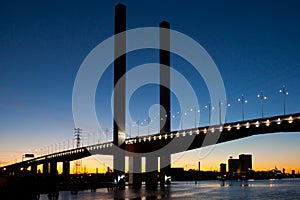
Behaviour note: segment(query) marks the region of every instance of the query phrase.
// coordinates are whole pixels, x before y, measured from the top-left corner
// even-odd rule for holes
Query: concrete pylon
[[[159,36],[160,48],[159,52],[160,70],[160,103],[161,107],[160,112],[160,118],[165,120],[160,120],[160,133],[163,133],[170,132],[170,29],[170,25],[168,22],[164,21],[159,24],[160,29]]]
[[[45,164],[44,162],[42,166],[44,166],[42,168],[43,174],[48,174],[49,172],[49,164],[47,161]]]
[[[31,167],[31,172],[36,173],[37,173],[37,164],[32,164]]]
[[[50,174],[53,175],[57,175],[58,174],[57,167],[57,162],[53,161],[51,162],[50,163]]]
[[[122,4],[118,4],[115,8],[115,22],[114,53],[115,57],[114,64],[114,87],[118,86],[118,90],[114,89],[114,113],[113,118],[114,116],[113,133],[113,141],[114,145],[124,149],[125,136],[126,112],[126,51],[126,32],[121,37],[115,35],[125,31],[126,31],[126,6]],[[125,154],[118,153],[118,155],[114,155],[113,159],[114,171],[120,174],[124,173],[125,169]]]
[[[153,155],[150,155],[146,157],[146,172],[145,176],[146,186],[147,189],[156,189],[158,184],[158,178],[157,180],[158,170],[157,172],[158,166],[158,160],[157,156]]]
[[[129,184],[135,189],[140,189],[142,184],[142,176],[141,172],[142,162],[141,157],[137,156],[129,156]]]
[[[170,22],[163,21],[159,24],[160,30],[160,48],[159,52],[160,68],[160,106],[161,104],[160,117],[162,119],[166,119],[160,121],[160,133],[162,134],[167,133],[171,131],[170,112],[170,104],[171,100],[170,97]],[[171,163],[171,155],[160,155],[160,167],[161,165],[160,174],[160,185],[163,189],[165,185],[165,176],[169,176],[170,169]]]
[[[70,173],[70,161],[64,161],[63,164],[63,172],[61,172],[65,175],[69,175]]]

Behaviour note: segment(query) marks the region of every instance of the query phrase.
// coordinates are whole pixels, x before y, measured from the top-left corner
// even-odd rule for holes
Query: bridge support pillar
[[[43,169],[43,174],[48,174],[49,172],[49,163],[43,163],[43,167],[42,171]]]
[[[113,158],[114,173],[118,174],[116,175],[121,175],[125,173],[125,154],[120,153],[122,154],[120,155],[114,155]]]
[[[165,187],[166,181],[165,177],[167,176],[168,177],[170,176],[171,162],[171,155],[164,155],[160,157],[160,174],[159,179],[160,177],[160,187],[163,189]]]
[[[37,173],[37,165],[36,164],[32,164],[31,167],[31,172],[36,173]]]
[[[115,8],[115,28],[114,33],[115,31],[114,44],[114,88],[115,86],[114,95],[114,111],[113,115],[114,119],[113,126],[113,142],[117,147],[124,148],[124,144],[126,135],[125,136],[126,128],[126,36],[125,34],[121,37],[116,34],[126,31],[126,6],[121,4],[117,4]],[[114,172],[119,175],[124,174],[125,170],[125,153],[116,152],[113,157]]]
[[[146,157],[146,172],[145,176],[146,182],[146,188],[149,189],[156,189],[158,184],[157,175],[158,163],[158,159],[157,157],[153,155],[150,155]]]
[[[53,174],[58,174],[57,167],[57,162],[50,162],[50,174],[55,175]]]
[[[141,171],[141,157],[136,156],[134,157],[129,157],[129,184],[131,184],[134,189],[140,189],[141,187],[142,182]]]
[[[70,161],[64,161],[63,164],[63,172],[61,172],[65,175],[69,175],[70,173]]]

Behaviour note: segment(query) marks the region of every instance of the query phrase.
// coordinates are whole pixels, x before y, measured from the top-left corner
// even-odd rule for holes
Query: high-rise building
[[[240,172],[241,170],[240,165],[241,167],[240,160],[238,159],[233,159],[231,156],[228,160],[228,169],[229,173],[233,173]]]
[[[226,163],[221,163],[220,166],[220,172],[221,174],[225,174],[226,172]]]
[[[248,154],[240,154],[239,157],[240,162],[241,166],[240,165],[241,171],[246,172],[252,169],[252,155]]]

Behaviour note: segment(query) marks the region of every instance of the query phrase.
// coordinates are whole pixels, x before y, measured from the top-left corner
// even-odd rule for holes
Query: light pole
[[[267,98],[268,97],[264,96],[262,91],[259,92],[261,93],[256,96],[261,99],[261,110],[262,118],[264,118],[264,102]]]
[[[227,123],[227,116],[228,112],[227,110],[225,117],[225,123]],[[229,102],[227,105],[228,108],[232,106],[231,105]]]
[[[195,116],[193,117],[195,117],[194,121],[195,125],[195,129],[197,126],[197,114],[198,112],[200,116],[200,111],[201,110],[196,108],[198,107],[194,107],[194,112]],[[199,123],[200,121],[200,117],[199,118]]]
[[[137,129],[138,127],[137,133],[137,137],[139,137],[139,126],[140,124],[138,119],[137,124]]]
[[[289,94],[286,90],[286,88],[284,84],[283,87],[279,90],[280,94],[281,92],[283,96],[283,112],[285,116],[286,114],[286,96]]]
[[[222,114],[221,107],[223,104],[220,100],[218,106],[219,104],[219,123],[222,124]]]
[[[132,122],[129,122],[129,138],[131,138],[132,124]]]
[[[148,137],[150,134],[150,124],[151,120],[149,116],[147,120],[148,122]]]
[[[184,126],[183,122],[184,124],[184,117],[182,115],[182,122],[181,127],[182,125],[181,130],[182,130]],[[187,112],[184,112],[183,115],[186,116],[187,116]]]
[[[211,104],[210,103],[207,105],[205,105],[205,108],[208,109],[208,122],[210,125],[211,111]]]
[[[246,100],[244,100],[244,96],[242,94],[241,98],[238,98],[238,101],[241,102],[242,106],[242,120],[244,121],[245,120],[244,113],[244,103],[248,103],[248,101]]]

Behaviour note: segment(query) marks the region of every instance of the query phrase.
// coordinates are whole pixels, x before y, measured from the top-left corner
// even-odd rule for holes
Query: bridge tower
[[[163,21],[159,24],[160,30],[160,40],[159,38],[160,44],[159,56],[160,64],[160,103],[161,107],[160,112],[160,118],[166,120],[160,120],[160,133],[167,133],[171,131],[170,112],[171,108],[170,107],[171,102],[170,95],[170,38],[170,22]],[[161,167],[160,172],[160,184],[161,188],[164,188],[165,182],[165,176],[170,176],[171,156],[169,153],[164,155],[160,155],[160,166],[164,166],[166,167]]]
[[[126,28],[126,6],[122,4],[118,4],[115,8],[115,21],[114,34],[115,32],[114,41],[114,88],[115,86],[114,93],[114,109],[113,138],[113,144],[121,148],[124,148],[125,136],[125,131],[126,117],[125,119],[126,111],[126,106],[125,108],[126,102],[126,32],[125,34]],[[125,154],[123,155],[113,155],[113,161],[114,169],[119,175],[125,171]],[[115,170],[117,165],[120,170]],[[115,90],[118,83],[118,91]],[[121,33],[123,32],[122,36],[116,34]]]

